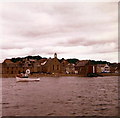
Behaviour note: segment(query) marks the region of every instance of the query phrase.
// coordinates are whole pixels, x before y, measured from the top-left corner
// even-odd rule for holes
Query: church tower
[[[57,58],[57,53],[54,53],[54,58]]]

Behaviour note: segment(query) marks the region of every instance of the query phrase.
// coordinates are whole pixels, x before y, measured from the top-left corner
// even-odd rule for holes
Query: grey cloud
[[[21,3],[14,5],[17,10],[19,9],[23,10],[20,12],[16,11],[12,11],[14,10],[11,6],[10,14],[12,15],[8,15],[9,12],[7,11],[2,15],[5,15],[4,19],[8,19],[7,20],[11,19],[13,21],[9,23],[13,23],[14,21],[14,25],[10,27],[10,30],[12,29],[11,27],[13,27],[14,32],[20,34],[33,37],[36,36],[40,35],[45,34],[50,31],[54,33],[54,29],[57,27],[60,32],[64,31],[76,28],[85,27],[88,25],[92,26],[94,24],[95,26],[95,22],[91,21],[94,20],[96,21],[96,18],[100,21],[105,22],[106,18],[106,16],[97,18],[97,17],[91,17],[91,20],[89,20],[90,16],[85,15],[86,12],[89,13],[87,10],[86,4],[60,4],[62,5],[56,4],[37,4],[33,3],[33,5],[31,4],[19,4]],[[48,18],[54,19],[58,21],[56,27],[51,27],[49,30],[48,28],[46,29],[45,27],[49,27],[47,25],[41,28],[41,18],[42,16],[46,17],[45,16],[40,14],[44,14],[44,13],[49,16]],[[91,9],[93,5],[92,6],[91,4],[87,7]],[[112,20],[109,20],[113,17],[111,17],[107,19],[107,22]],[[39,11],[36,14],[35,10],[38,9],[37,11]],[[50,19],[47,20],[46,23],[49,22]],[[36,21],[39,20],[39,23],[38,21],[36,25]],[[106,5],[106,7],[109,7],[109,5]],[[84,9],[84,11],[81,11],[81,9]],[[26,12],[23,11],[26,10]],[[43,19],[46,20],[48,19]],[[53,25],[52,23],[51,26]],[[31,9],[32,7],[32,11]],[[16,30],[17,28],[17,32]],[[9,6],[10,8],[10,5]],[[21,9],[22,8],[24,9]],[[98,25],[98,22],[97,23]],[[33,31],[30,31],[31,30]]]
[[[109,46],[109,43],[116,43],[115,40],[116,39],[108,40],[94,40],[96,39],[90,40],[88,36],[88,39],[86,39],[81,37],[79,38],[72,39],[65,41],[61,41],[56,44],[56,45],[67,46],[88,46],[99,45],[106,44],[106,42]]]
[[[107,47],[105,46],[114,43],[116,44],[116,46],[113,46],[112,48],[108,46],[108,47],[102,50],[99,47],[96,51],[92,50],[91,54],[92,53],[98,53],[96,52],[103,53],[107,52],[106,53],[117,50],[117,44],[116,40],[117,40],[116,36],[117,26],[117,7],[116,9],[117,4],[113,3],[58,3],[8,3],[6,4],[2,3],[3,5],[2,10],[2,14],[0,17],[2,21],[2,37],[3,43],[1,48],[5,51],[16,49],[22,50],[22,52],[24,48],[30,48],[31,50],[25,53],[23,52],[23,54],[29,53],[33,55],[36,54],[41,54],[50,55],[56,51],[57,53],[62,54],[62,53],[67,55],[68,49],[67,52],[65,47],[67,47],[84,46],[86,50],[90,46],[94,48],[92,49],[102,46]],[[62,47],[61,51],[57,48],[55,47],[59,46]],[[6,53],[5,53],[7,58],[8,54]],[[74,55],[71,52],[71,56]],[[45,50],[45,47],[49,47],[47,48]],[[75,50],[72,51],[75,52]],[[53,45],[53,50],[52,48]]]
[[[48,55],[52,55],[56,52],[58,54],[66,54],[66,52],[64,51],[60,51],[54,50],[51,48],[45,49],[47,48],[44,47],[40,48],[33,48],[35,49],[31,48],[32,49],[29,53],[29,55],[39,55],[43,56]]]

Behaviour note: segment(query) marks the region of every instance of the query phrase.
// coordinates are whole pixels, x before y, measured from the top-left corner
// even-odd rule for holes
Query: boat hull
[[[19,82],[31,82],[36,81],[40,81],[40,78],[32,79],[28,78],[24,78],[16,77],[16,81]]]

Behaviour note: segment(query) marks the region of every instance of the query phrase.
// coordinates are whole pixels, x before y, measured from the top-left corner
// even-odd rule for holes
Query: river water
[[[41,77],[41,80],[38,82],[16,82],[16,78],[2,78],[2,116],[117,116],[118,114],[118,77],[112,76],[108,77],[95,77],[91,78],[87,77]]]

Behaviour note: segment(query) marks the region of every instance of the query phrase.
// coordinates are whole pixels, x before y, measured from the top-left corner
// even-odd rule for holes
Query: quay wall
[[[43,74],[33,73],[35,74],[31,74],[28,76],[32,78],[36,77],[34,78],[43,77],[56,77],[67,76],[71,76],[84,77],[84,75],[76,74]],[[3,78],[15,78],[16,76],[16,74],[0,74],[0,77]],[[120,76],[120,73],[101,73],[98,75],[107,76]]]
[[[101,73],[98,75],[107,76],[120,76],[120,73]]]

